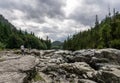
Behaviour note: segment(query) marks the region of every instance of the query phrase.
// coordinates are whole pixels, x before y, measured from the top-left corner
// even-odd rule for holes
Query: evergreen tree
[[[100,22],[102,23],[99,23],[98,16],[96,15],[95,25],[94,28],[92,28],[86,31],[80,32],[79,33],[74,35],[70,38],[66,38],[68,39],[64,41],[63,48],[69,50],[77,50],[81,49],[96,48],[115,48],[120,49],[120,16],[119,12],[116,12],[114,8],[113,16],[112,17],[110,13],[106,16],[107,17]]]
[[[18,48],[23,44],[24,44],[26,48],[30,48],[41,49],[50,49],[51,47],[51,41],[49,40],[45,40],[41,39],[41,40],[37,37],[35,36],[33,32],[29,33],[25,30],[25,31],[20,30],[22,29],[18,30],[1,15],[0,16],[0,48],[4,48],[2,47],[6,48],[4,47],[11,49]]]
[[[99,27],[99,24],[98,15],[96,15],[95,27],[95,28]]]

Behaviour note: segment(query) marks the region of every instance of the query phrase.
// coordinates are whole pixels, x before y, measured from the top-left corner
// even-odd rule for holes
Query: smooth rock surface
[[[12,55],[8,56],[10,57],[5,56],[1,56],[0,60],[1,58],[0,65],[0,83],[23,83],[28,76],[27,77],[27,72],[30,71],[32,71],[34,68],[38,63],[36,62],[36,58],[33,56],[26,55],[28,56],[24,55],[26,56],[15,56],[14,54]]]

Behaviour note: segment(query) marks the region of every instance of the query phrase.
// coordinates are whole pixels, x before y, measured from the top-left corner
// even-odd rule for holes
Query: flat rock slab
[[[0,83],[23,83],[24,79],[27,75],[25,73],[13,72],[3,72],[5,73],[0,73]]]
[[[23,83],[24,80],[27,76],[28,75],[24,72],[31,70],[35,67],[37,63],[36,62],[36,58],[33,56],[26,55],[28,56],[23,56],[19,57],[15,56],[17,57],[12,57],[11,59],[10,56],[8,60],[8,57],[6,60],[4,57],[4,60],[0,62],[0,83]]]

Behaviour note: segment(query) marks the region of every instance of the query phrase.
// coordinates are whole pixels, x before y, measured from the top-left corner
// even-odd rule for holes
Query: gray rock
[[[120,83],[120,66],[118,65],[114,66],[116,65],[107,65],[103,67],[102,67],[100,71],[99,70],[98,75],[97,73],[95,79],[96,77],[99,82],[98,78],[99,79],[104,83]]]
[[[68,72],[79,75],[81,75],[85,78],[91,78],[93,73],[96,71],[89,66],[89,65],[84,62],[74,62],[76,63],[67,64],[69,63],[60,64],[60,68],[61,68],[67,71]]]
[[[74,57],[75,56],[78,55],[81,56],[79,55],[84,56],[88,56],[86,55],[90,56],[94,56],[95,52],[95,49],[83,49],[85,50],[80,50],[73,52]]]
[[[1,72],[0,75],[0,83],[23,83],[25,78],[27,77],[27,74],[23,73],[15,72]]]
[[[106,49],[96,50],[95,53],[95,57],[100,58],[104,58],[108,59],[110,64],[120,65],[120,50],[114,49],[108,48],[110,49]]]
[[[78,83],[98,83],[96,82],[91,80],[85,79],[80,79],[79,81],[78,79]]]
[[[0,63],[0,83],[23,83],[28,76],[27,73],[31,73],[27,71],[32,71],[35,66],[37,65],[38,61],[36,63],[36,58],[33,56],[23,56],[19,57],[15,56],[17,57],[12,58],[14,57],[10,58],[9,56],[10,59],[7,58],[7,59],[1,62]]]
[[[24,55],[25,56],[21,55],[20,50],[16,50],[14,51],[10,50],[8,51],[4,51],[0,52],[0,83],[24,83],[28,82],[28,78],[31,83],[120,83],[120,50],[110,48],[108,49],[87,49],[75,51],[74,52],[65,50],[35,50],[37,49],[26,50],[26,54]],[[36,77],[37,81],[34,80]],[[37,76],[36,73],[40,75]]]

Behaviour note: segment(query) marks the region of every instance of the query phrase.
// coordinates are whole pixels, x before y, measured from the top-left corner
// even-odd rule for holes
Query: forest
[[[90,29],[86,31],[77,33],[72,36],[73,37],[69,36],[68,37],[64,42],[63,49],[67,50],[71,50],[75,51],[73,50],[88,49],[96,49],[109,48],[113,48],[120,49],[120,14],[117,10],[117,13],[114,8],[113,10],[113,14],[112,15],[109,11],[109,14],[100,22],[99,23],[98,15],[96,15],[96,17],[95,26]]]
[[[34,49],[32,48],[38,49],[42,49],[47,50],[45,49],[50,49],[51,45],[51,40],[47,38],[45,39],[47,40],[44,40],[41,38],[36,37],[33,32],[29,33],[26,31],[19,30],[14,26],[6,19],[1,15],[0,16],[0,49],[6,49],[4,48],[9,49],[16,49],[20,48],[21,45],[23,45],[26,47],[24,48],[29,48]]]

